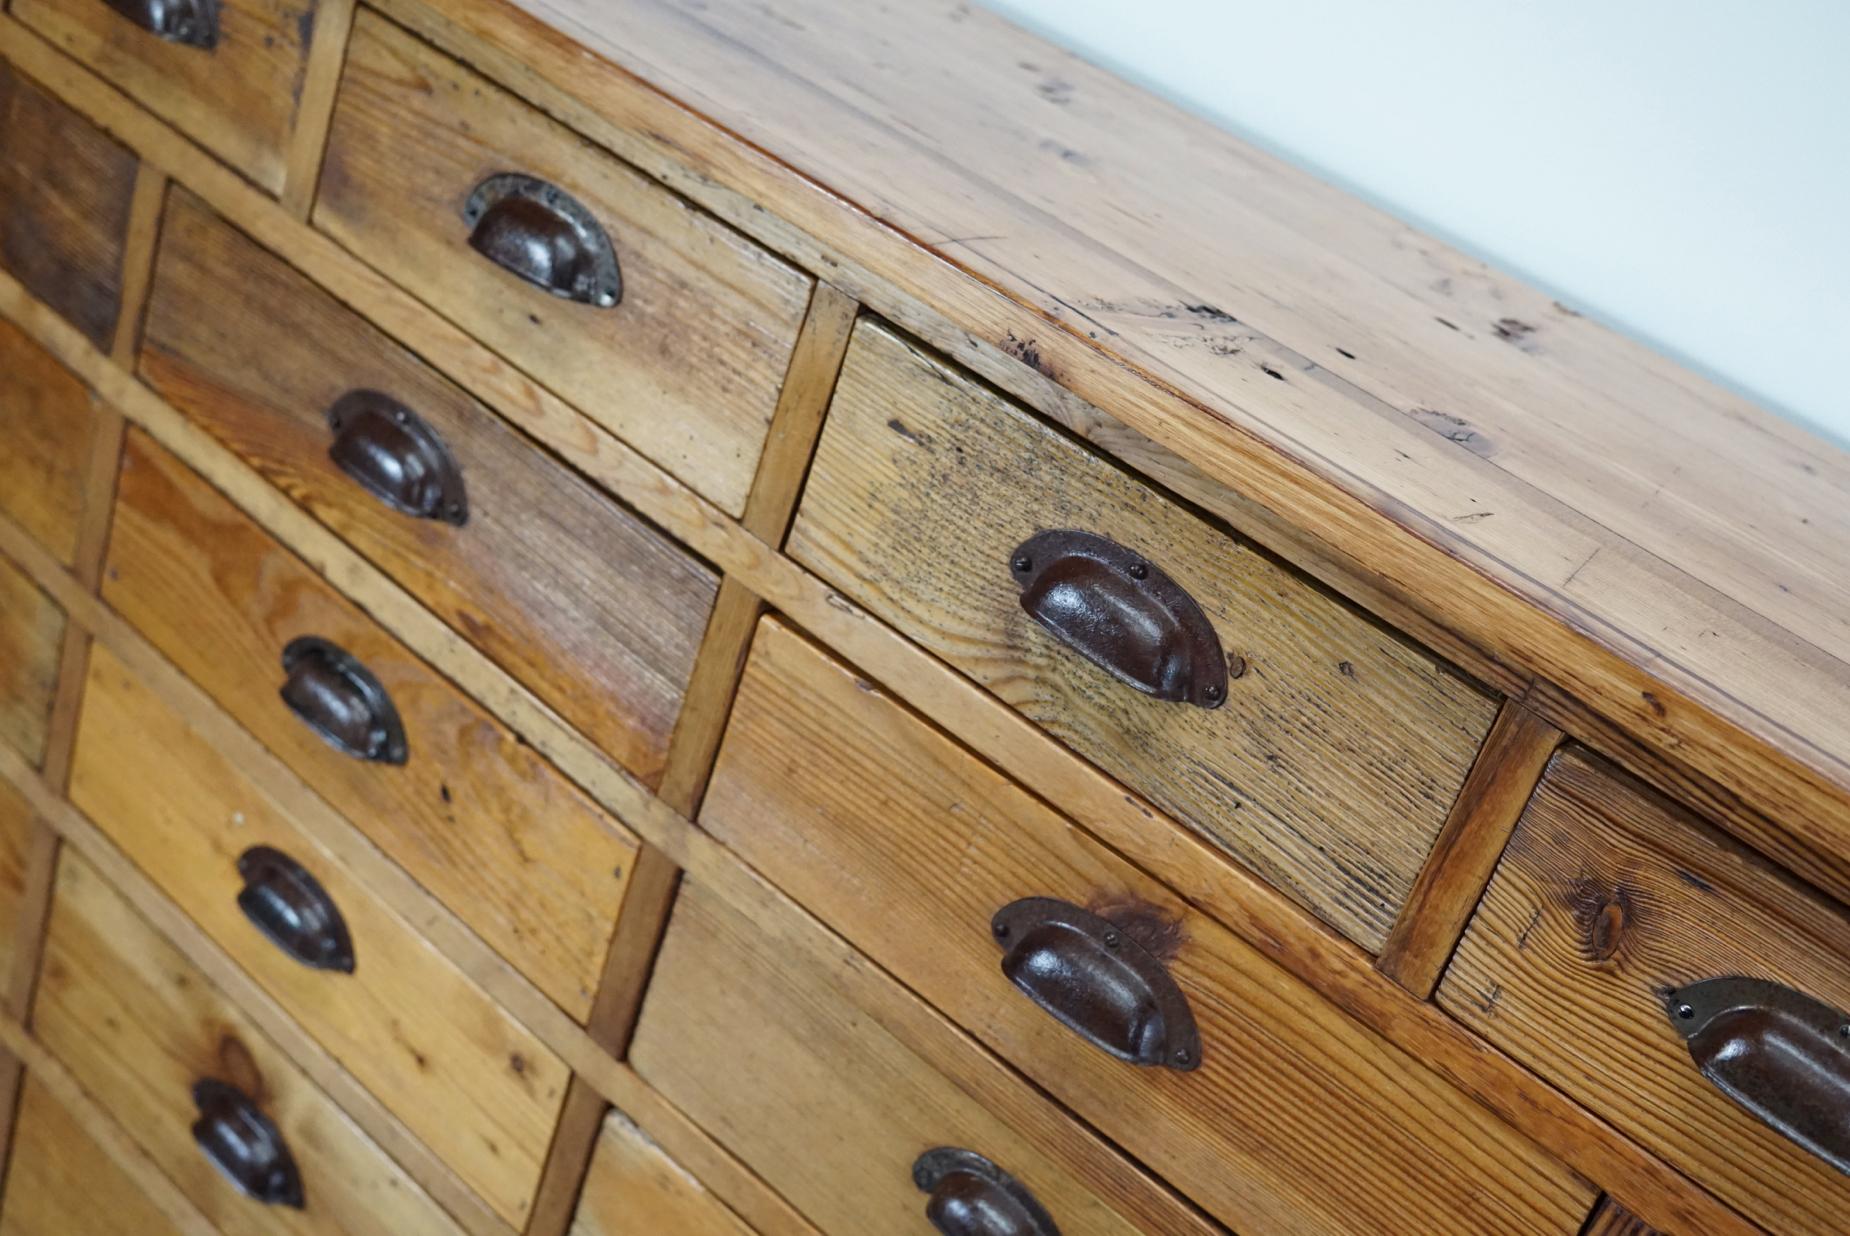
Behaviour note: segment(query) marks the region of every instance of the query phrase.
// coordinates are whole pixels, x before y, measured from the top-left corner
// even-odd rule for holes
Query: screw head
[[[1103,944],[1110,949],[1116,949],[1120,947],[1121,943],[1121,936],[1116,930],[1107,930],[1101,937]]]
[[[1210,702],[1219,702],[1224,694],[1224,690],[1217,684],[1209,684],[1203,688],[1203,698]]]
[[[1192,1062],[1192,1054],[1188,1048],[1182,1047],[1175,1050],[1172,1054],[1172,1060],[1177,1066],[1186,1067]]]
[[[1033,563],[1030,556],[1023,554],[1015,557],[1012,562],[1012,569],[1019,574],[1025,574],[1031,571]]]
[[[1686,1003],[1678,1005],[1676,1012],[1678,1017],[1685,1020],[1692,1019],[1695,1015],[1695,1009],[1690,1005]]]
[[[992,925],[992,931],[994,935],[998,940],[1005,939],[1010,935],[1010,926],[1006,923],[997,922]]]
[[[1149,573],[1149,568],[1147,564],[1140,562],[1134,562],[1128,568],[1128,572],[1132,578],[1140,581],[1146,579]]]

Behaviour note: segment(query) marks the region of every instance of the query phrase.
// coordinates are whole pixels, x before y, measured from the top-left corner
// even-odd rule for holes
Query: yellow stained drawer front
[[[1132,1165],[1095,1144],[1082,1128],[1029,1103],[1027,1085],[1006,1072],[793,905],[776,899],[761,917],[748,916],[697,884],[683,884],[663,943],[630,1056],[636,1071],[822,1229],[840,1236],[931,1230],[923,1218],[928,1199],[913,1181],[914,1164],[925,1151],[944,1146],[978,1153],[1020,1182],[1046,1207],[1065,1236],[1208,1233],[1211,1229]],[[858,972],[881,987],[878,1010],[858,1004],[843,979]],[[1062,1159],[1068,1147],[1089,1147],[1090,1171]],[[948,1072],[933,1060],[955,1059]]]
[[[521,436],[504,422],[183,191],[175,191],[166,217],[139,365],[144,379],[308,510],[391,573],[473,643],[531,686],[569,721],[651,785],[657,782],[718,584],[712,571]],[[436,437],[460,473],[461,527],[440,518],[419,518],[390,507],[335,465],[336,448],[369,478],[391,479],[372,467],[374,443],[402,458],[409,448],[388,420],[401,409]],[[350,413],[337,434],[329,419],[357,398],[366,410]]]
[[[332,1236],[449,1236],[459,1230],[422,1189],[289,1061],[266,1037],[71,848],[61,858],[34,1014],[34,1033],[225,1236],[271,1236],[280,1232]],[[230,1085],[279,1133],[299,1176],[302,1207],[265,1203],[246,1193],[195,1144],[196,1087],[202,1080]]]
[[[1438,999],[1453,1015],[1771,1232],[1841,1232],[1850,1209],[1850,1178],[1756,1120],[1703,1077],[1673,1017],[1671,995],[1708,979],[1737,976],[1776,982],[1840,1010],[1827,1030],[1826,1052],[1843,1050],[1829,1034],[1850,1003],[1850,914],[1779,872],[1691,815],[1583,750],[1572,747],[1557,756],[1524,814],[1439,990]],[[1796,1062],[1818,1047],[1784,1032],[1756,1045],[1750,1032],[1735,1043],[1749,1069],[1792,1051]],[[1724,1018],[1708,1032],[1710,1046],[1730,1042]]]
[[[6,1193],[0,1208],[0,1236],[172,1236],[177,1230],[67,1110],[32,1077],[26,1077],[13,1127],[12,1148],[6,1171]]]
[[[812,279],[387,20],[363,10],[346,60],[314,222],[372,264],[735,516],[742,511],[812,288]],[[608,238],[621,277],[621,301],[610,307],[574,302],[501,268],[471,247],[471,238],[572,234],[560,220],[581,209]],[[476,188],[504,173],[534,177],[568,196],[575,206],[541,208],[534,202],[464,217]],[[575,259],[552,267],[561,276],[581,268]]]
[[[103,597],[265,744],[571,1014],[582,1019],[590,1008],[636,853],[637,841],[502,724],[409,652],[194,473],[138,432],[131,432],[125,453],[103,587]],[[340,715],[366,717],[370,751],[385,753],[382,696],[401,722],[404,763],[359,758],[337,748],[288,706],[278,691],[294,681],[309,702],[331,697],[341,709],[313,709],[324,729]],[[328,640],[338,651],[303,651],[302,639]],[[284,653],[293,647],[301,654],[291,671],[283,668]]]
[[[343,869],[179,715],[100,645],[91,654],[70,789],[71,800],[355,1076],[509,1222],[519,1225],[530,1207],[570,1074],[559,1059]],[[352,970],[314,968],[291,958],[241,911],[239,899],[246,887],[296,905],[300,887],[274,869],[273,849],[300,866],[341,920],[341,931],[316,933],[315,941],[344,937]],[[323,965],[333,956],[310,952]]]
[[[1494,703],[1427,654],[889,330],[865,319],[855,333],[790,542],[792,555],[1082,754],[1284,890],[1364,947],[1379,949],[1494,718]],[[1194,598],[1243,672],[1230,680],[1219,708],[1159,700],[1124,684],[1061,644],[1024,611],[1015,575],[1020,546],[1039,531],[1067,529],[1102,535],[1143,558],[1121,573],[1155,566]],[[1112,578],[1072,577],[1091,595],[1133,586]]]
[[[620,1112],[613,1109],[607,1116],[596,1145],[569,1236],[635,1236],[646,1233],[680,1236],[749,1236],[750,1229],[698,1181],[666,1155],[652,1139]]]
[[[0,62],[0,265],[31,293],[58,311],[101,349],[111,346],[120,309],[123,247],[137,171],[135,156],[5,62]]]
[[[701,817],[702,825],[902,981],[941,1008],[1079,1115],[1245,1236],[1291,1232],[1572,1233],[1584,1219],[1594,1194],[1567,1169],[1392,1045],[1363,1029],[1255,950],[1148,878],[789,628],[767,619],[758,632]],[[1082,1038],[1010,984],[991,919],[1001,908],[1028,897],[1057,899],[1090,910],[1164,968],[1189,1005],[1199,1033],[1199,1066],[1187,1072],[1128,1064]],[[1023,971],[1083,965],[1087,957],[1040,950],[1021,932]],[[1137,1042],[1144,1022],[1125,1011],[1119,1045]]]
[[[12,0],[11,13],[90,69],[273,194],[282,188],[288,142],[296,122],[308,55],[317,29],[321,0],[222,0],[209,6],[188,0],[138,6],[175,15],[208,7],[218,12],[211,48],[159,37],[102,0]]]
[[[61,562],[71,565],[77,549],[87,466],[102,409],[87,386],[11,323],[0,319],[0,442],[0,512],[22,526]]]
[[[43,758],[51,709],[56,688],[65,618],[56,604],[6,558],[0,556],[0,742],[6,742],[36,766]]]

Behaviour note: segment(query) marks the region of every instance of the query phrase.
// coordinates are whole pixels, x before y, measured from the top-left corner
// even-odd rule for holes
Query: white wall
[[[981,0],[990,7],[1340,184],[1794,418],[1850,445],[1850,39],[1850,0],[1144,0]]]

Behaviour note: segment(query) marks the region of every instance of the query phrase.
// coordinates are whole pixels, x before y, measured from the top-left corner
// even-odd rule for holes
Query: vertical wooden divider
[[[5,974],[2,1013],[28,1027],[60,846],[59,833],[43,820],[35,818],[29,840],[11,970]],[[138,167],[123,250],[121,300],[110,359],[132,372],[152,270],[167,176],[144,161]],[[113,505],[125,420],[117,410],[99,401],[86,467],[77,545],[71,569],[83,587],[94,595],[98,589]],[[41,772],[45,782],[61,795],[67,786],[90,647],[89,631],[67,617]],[[4,1198],[4,1183],[24,1070],[16,1056],[0,1054],[0,1199]]]
[[[320,0],[303,77],[295,121],[286,151],[281,206],[297,220],[307,220],[315,196],[357,0]]]
[[[1380,971],[1419,999],[1429,999],[1546,765],[1564,737],[1561,731],[1513,699],[1504,704],[1376,961]]]
[[[859,308],[852,296],[818,281],[791,360],[741,522],[749,533],[779,549],[789,528]],[[693,819],[706,788],[763,601],[735,575],[723,577],[672,737],[659,797],[679,814]],[[659,850],[645,843],[640,851],[587,1027],[593,1039],[618,1059],[625,1053],[679,881],[679,869]],[[582,1076],[573,1076],[526,1229],[526,1236],[561,1236],[568,1230],[603,1120],[605,1100]]]

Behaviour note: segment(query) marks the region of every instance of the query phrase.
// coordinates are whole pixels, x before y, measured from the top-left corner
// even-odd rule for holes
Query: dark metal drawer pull
[[[1006,905],[992,918],[992,935],[1005,950],[1001,968],[1008,979],[1038,1005],[1093,1044],[1119,1058],[1136,1064],[1190,1071],[1199,1065],[1201,1054],[1198,1030],[1186,998],[1160,960],[1110,921],[1070,903],[1048,898],[1028,898]]]
[[[1767,980],[1721,976],[1665,993],[1666,1012],[1674,1029],[1686,1040],[1692,1059],[1707,1079],[1732,1100],[1766,1124],[1844,1172],[1850,1173],[1850,1016],[1801,992]]]
[[[1025,1187],[988,1159],[970,1150],[944,1147],[926,1151],[913,1164],[913,1180],[920,1190],[931,1195],[925,1213],[934,1227],[945,1236],[1060,1236],[1055,1222]]]
[[[401,719],[385,690],[374,675],[348,653],[325,639],[306,635],[290,641],[282,653],[282,666],[288,677],[280,693],[285,704],[312,730],[337,750],[360,759],[402,766],[409,755]]]
[[[441,437],[410,409],[377,390],[354,390],[340,397],[327,411],[327,424],[334,435],[328,457],[345,474],[392,509],[417,517],[462,526],[467,522],[468,508],[461,470]]]
[[[519,173],[501,173],[485,179],[471,192],[462,215],[471,228],[470,245],[505,270],[562,298],[603,308],[615,307],[622,298],[622,278],[617,258],[606,231],[581,203],[554,185]]]
[[[191,1126],[194,1139],[205,1155],[242,1193],[262,1203],[304,1209],[305,1197],[299,1170],[278,1129],[239,1088],[214,1079],[202,1079],[193,1086],[193,1099],[200,1118]]]
[[[143,29],[165,41],[209,51],[215,48],[219,39],[219,0],[106,0],[110,7]]]
[[[236,866],[245,884],[236,901],[248,920],[290,957],[314,969],[353,973],[355,956],[347,926],[332,899],[313,876],[285,853],[267,846],[253,846],[240,855]]]
[[[1217,632],[1197,602],[1178,584],[1148,560],[1102,536],[1074,529],[1038,532],[1015,549],[1010,564],[1026,613],[1063,643],[1126,684],[1159,699],[1217,708],[1227,699],[1228,667]]]

